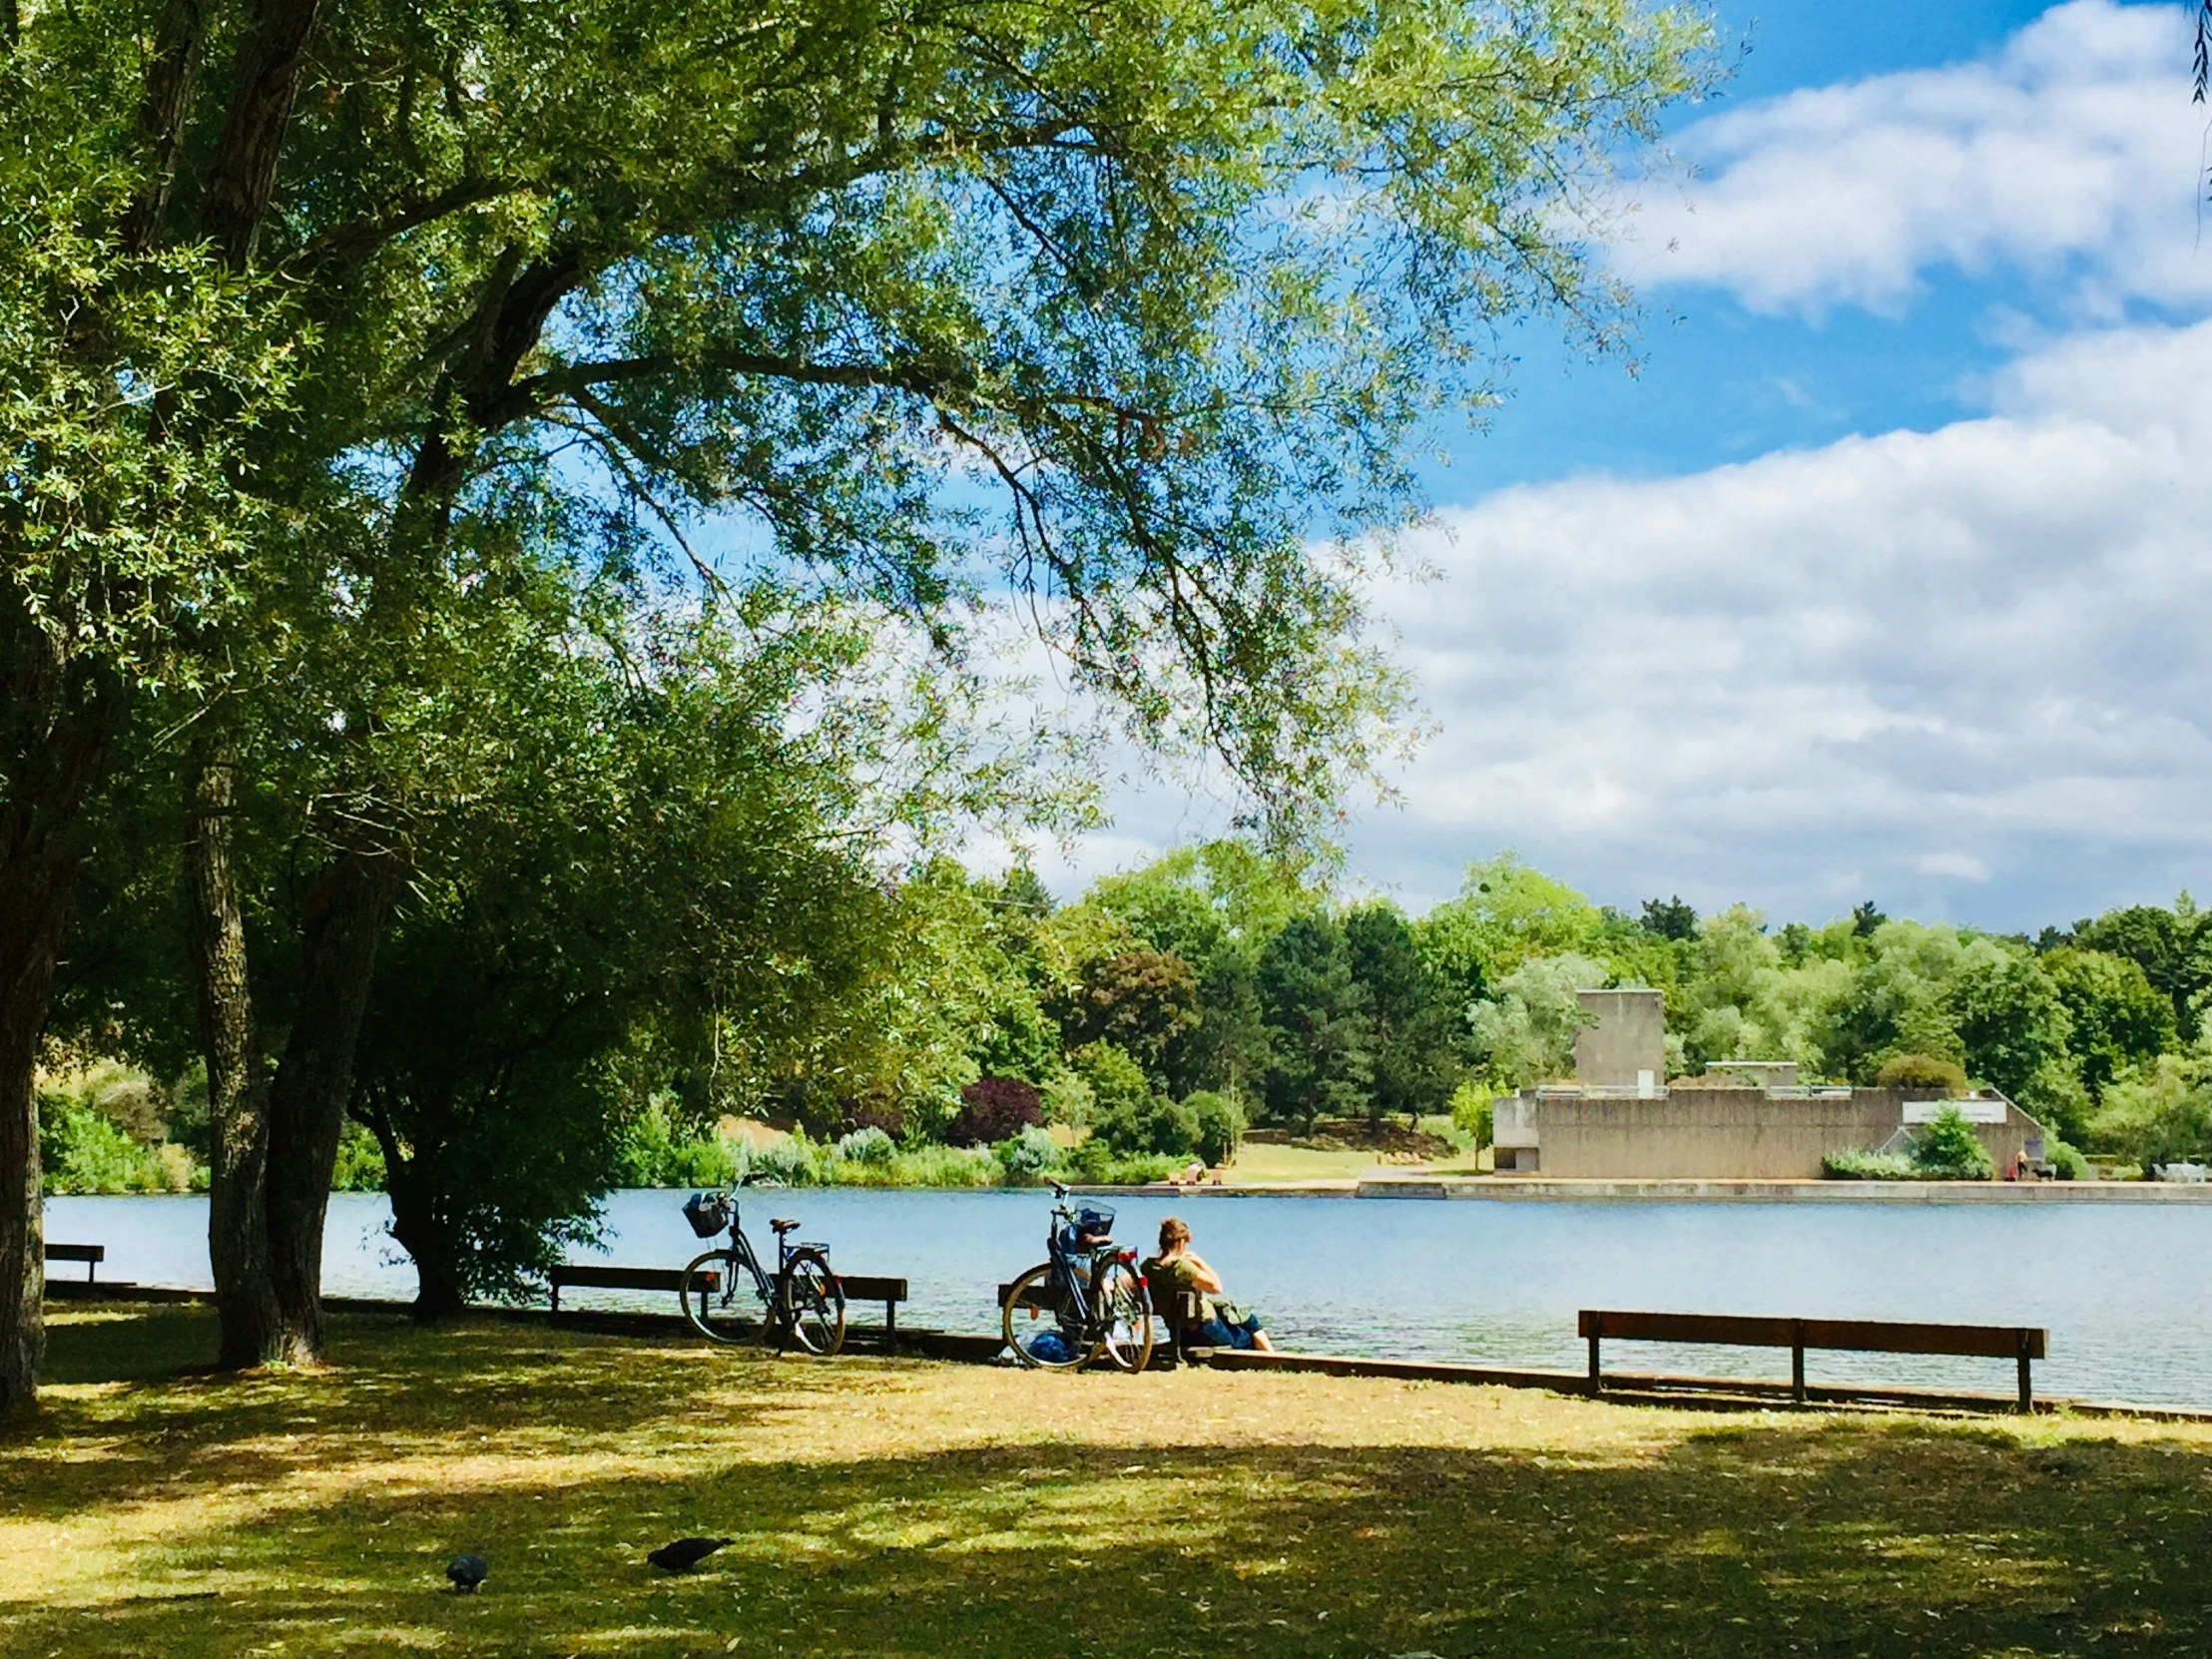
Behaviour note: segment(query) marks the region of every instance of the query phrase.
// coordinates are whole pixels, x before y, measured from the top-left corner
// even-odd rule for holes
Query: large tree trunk
[[[302,921],[303,975],[297,1009],[269,1097],[270,1138],[267,1173],[269,1238],[277,1314],[276,1356],[290,1364],[319,1360],[323,1339],[320,1287],[323,1230],[336,1154],[352,1085],[353,1060],[371,979],[376,944],[390,903],[393,877],[388,856],[344,852],[309,892]]]
[[[49,633],[12,605],[0,614],[0,1414],[32,1407],[44,1349],[42,1314],[44,1249],[34,1074],[72,893],[85,850],[84,810],[105,772],[121,704],[113,686],[84,659],[72,661]]]
[[[192,759],[184,844],[190,942],[209,1094],[211,1143],[210,1254],[220,1319],[219,1365],[243,1370],[282,1358],[268,1222],[266,1177],[269,1136],[267,1092],[258,1055],[243,922],[232,857],[237,756],[229,737],[219,734],[202,741]]]
[[[43,1359],[43,1239],[40,1165],[33,1077],[60,940],[62,906],[48,872],[10,858],[0,868],[0,1416],[34,1405],[37,1380]],[[0,824],[0,831],[11,843],[19,838],[23,814],[11,810]]]
[[[463,1313],[466,1305],[457,1274],[457,1251],[451,1228],[436,1214],[433,1184],[420,1173],[427,1151],[417,1147],[413,1159],[402,1156],[396,1137],[381,1123],[372,1126],[385,1156],[386,1188],[392,1209],[391,1235],[408,1253],[418,1275],[418,1294],[412,1311],[417,1321],[428,1324]]]

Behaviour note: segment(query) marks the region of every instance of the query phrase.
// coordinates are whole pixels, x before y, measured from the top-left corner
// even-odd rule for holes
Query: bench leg
[[[2027,1354],[2022,1351],[2017,1360],[2018,1409],[2023,1414],[2032,1413],[2031,1361]]]
[[[896,1319],[896,1302],[886,1300],[885,1322],[886,1346],[895,1344],[897,1338]]]
[[[1594,1395],[1600,1392],[1602,1387],[1600,1364],[1600,1337],[1594,1330],[1588,1339],[1588,1382],[1589,1391]]]
[[[1793,1321],[1792,1380],[1793,1401],[1802,1404],[1806,1399],[1804,1331],[1802,1321]]]

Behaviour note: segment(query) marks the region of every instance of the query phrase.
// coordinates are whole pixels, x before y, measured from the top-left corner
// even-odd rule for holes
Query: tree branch
[[[361,256],[408,231],[478,204],[529,191],[534,187],[517,180],[490,178],[465,179],[432,194],[407,197],[388,204],[376,215],[335,227],[310,240],[290,260],[293,267],[311,270]]]

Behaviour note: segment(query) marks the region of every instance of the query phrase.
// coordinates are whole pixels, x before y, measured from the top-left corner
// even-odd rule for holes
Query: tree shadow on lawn
[[[0,1511],[59,1519],[97,1507],[265,1485],[300,1471],[344,1461],[447,1455],[473,1441],[538,1441],[568,1454],[600,1447],[632,1454],[684,1439],[705,1423],[721,1429],[805,1409],[811,1392],[835,1385],[833,1378],[751,1351],[721,1352],[694,1343],[610,1338],[494,1319],[473,1319],[426,1331],[404,1317],[349,1314],[332,1320],[327,1368],[226,1375],[210,1370],[215,1319],[205,1307],[71,1317],[50,1327],[45,1405],[38,1418],[0,1438]]]
[[[838,1653],[1109,1656],[1210,1651],[1376,1655],[2182,1653],[2212,1645],[2212,1556],[2204,1540],[2212,1456],[2197,1443],[2065,1437],[2070,1429],[1769,1416],[1577,1451],[1266,1443],[1185,1447],[1049,1441],[842,1460],[787,1418],[776,1443],[798,1434],[809,1461],[734,1460],[728,1435],[712,1457],[578,1478],[355,1488],[116,1547],[114,1570],[89,1593],[34,1606],[19,1583],[0,1607],[0,1650],[44,1654],[293,1654],[630,1655]],[[699,1574],[664,1580],[642,1563],[644,1549],[686,1532],[735,1537]],[[487,1554],[493,1575],[481,1596],[453,1596],[439,1578],[446,1556],[464,1547]],[[647,1402],[619,1400],[576,1439],[592,1445]],[[853,1373],[836,1382],[848,1400],[874,1384]]]

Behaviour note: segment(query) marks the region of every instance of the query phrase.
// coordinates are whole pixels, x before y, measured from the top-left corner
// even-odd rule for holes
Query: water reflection
[[[1316,1352],[1580,1368],[1574,1313],[1584,1307],[2043,1325],[2051,1330],[2051,1359],[2036,1369],[2039,1392],[2212,1405],[2212,1345],[2206,1268],[2212,1206],[1947,1206],[1359,1201],[1342,1198],[1119,1199],[1118,1237],[1147,1246],[1162,1215],[1181,1212],[1237,1298],[1263,1311],[1282,1346]],[[797,1216],[845,1271],[906,1276],[913,1296],[902,1322],[975,1332],[992,1328],[992,1287],[1041,1257],[1049,1202],[1042,1194],[797,1190],[745,1195],[747,1228],[765,1252],[770,1214]],[[207,1285],[206,1200],[186,1197],[49,1199],[48,1237],[108,1246],[104,1276],[164,1285]],[[325,1249],[325,1288],[333,1295],[411,1298],[415,1276],[382,1229],[388,1212],[380,1195],[333,1195]],[[629,1265],[681,1265],[700,1249],[679,1211],[682,1194],[624,1191],[608,1201],[609,1259]],[[2009,1388],[2009,1363],[1899,1356],[1813,1355],[1811,1379]],[[1783,1377],[1786,1355],[1609,1343],[1608,1367]],[[668,1307],[672,1299],[602,1293],[606,1305]]]

